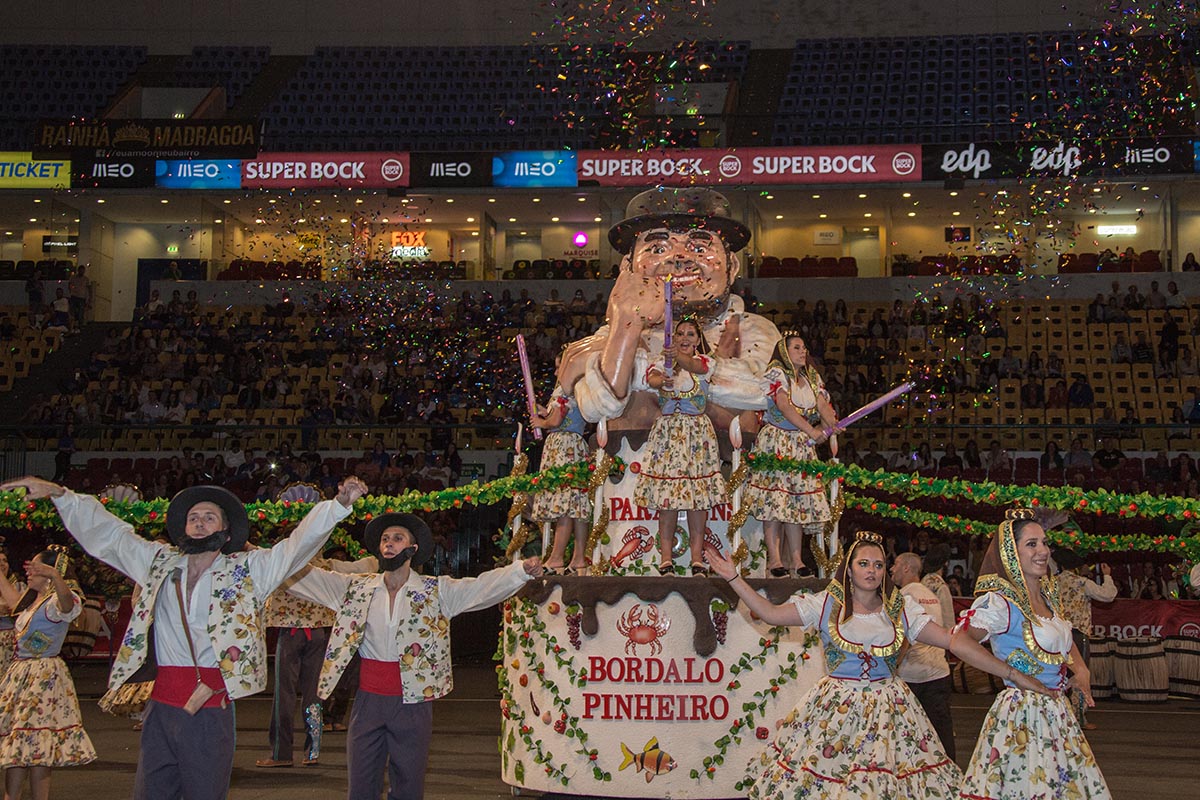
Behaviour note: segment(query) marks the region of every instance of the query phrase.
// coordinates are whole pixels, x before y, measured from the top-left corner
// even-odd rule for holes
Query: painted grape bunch
[[[569,641],[576,651],[581,648],[581,641],[580,632],[582,617],[582,613],[572,613],[567,615],[566,619],[568,630]]]

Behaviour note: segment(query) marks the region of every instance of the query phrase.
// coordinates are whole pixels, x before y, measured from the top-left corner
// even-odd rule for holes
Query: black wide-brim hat
[[[1050,555],[1061,570],[1072,570],[1087,563],[1087,558],[1083,555],[1075,551],[1064,548],[1053,548]]]
[[[398,526],[407,529],[411,534],[418,548],[410,562],[413,569],[422,566],[433,554],[434,544],[431,529],[422,519],[412,514],[393,512],[374,517],[367,525],[364,531],[364,545],[370,554],[381,559],[380,543],[383,532],[390,527]]]
[[[249,520],[243,502],[230,491],[222,487],[211,485],[200,485],[186,488],[177,493],[168,504],[166,524],[168,536],[174,545],[179,546],[186,537],[186,518],[192,507],[201,502],[212,502],[222,509],[226,518],[228,527],[228,539],[221,549],[223,553],[229,554],[241,551],[244,547],[249,535]]]
[[[628,255],[639,233],[658,228],[681,229],[695,228],[713,231],[720,235],[730,252],[737,252],[747,244],[750,238],[750,228],[731,216],[731,207],[726,197],[717,191],[706,188],[658,188],[639,193],[628,204],[625,219],[613,226],[609,232],[609,241],[622,254]]]

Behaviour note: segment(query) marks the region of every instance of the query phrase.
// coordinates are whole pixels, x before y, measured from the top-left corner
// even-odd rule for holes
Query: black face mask
[[[177,547],[185,554],[201,554],[220,550],[229,539],[228,531],[218,531],[206,537],[198,539],[185,536],[183,540]]]
[[[403,550],[398,554],[390,558],[378,557],[380,572],[389,572],[403,567],[411,558],[417,550],[417,545],[411,545]]]

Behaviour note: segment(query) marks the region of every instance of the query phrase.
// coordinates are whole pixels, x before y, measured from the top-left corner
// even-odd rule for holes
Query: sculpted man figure
[[[780,335],[773,322],[745,310],[742,299],[730,292],[742,266],[737,253],[749,242],[750,230],[731,216],[729,202],[721,193],[705,188],[659,188],[639,193],[628,205],[626,218],[611,228],[608,239],[623,257],[608,303],[607,324],[591,336],[567,347],[560,373],[560,384],[573,386],[583,417],[594,422],[606,418],[610,431],[647,431],[659,413],[654,393],[630,391],[632,376],[642,374],[663,354],[664,278],[673,277],[673,317],[677,321],[684,316],[695,317],[717,361],[711,379],[711,401],[707,411],[718,430],[726,429],[737,412],[766,407],[760,379]],[[639,446],[643,438],[634,434],[632,444]]]

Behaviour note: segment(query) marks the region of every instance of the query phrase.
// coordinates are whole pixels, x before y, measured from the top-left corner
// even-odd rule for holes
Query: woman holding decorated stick
[[[708,575],[702,556],[708,509],[725,502],[725,482],[720,470],[720,461],[715,431],[706,411],[708,382],[715,365],[706,339],[695,321],[684,317],[674,328],[674,338],[664,349],[663,358],[649,368],[643,379],[634,379],[634,389],[657,391],[660,414],[651,427],[635,486],[634,499],[638,506],[659,511],[658,527],[660,550],[659,574],[673,574],[673,546],[679,510],[686,511],[692,575]]]
[[[820,375],[810,363],[805,340],[796,331],[784,331],[764,376],[767,407],[754,449],[755,456],[766,459],[777,457],[805,461],[816,459],[816,445],[827,438],[825,429],[836,430],[838,422]],[[803,558],[803,534],[819,535],[831,516],[823,482],[814,476],[792,471],[753,470],[747,478],[743,501],[749,514],[763,522],[769,573],[775,577],[786,577],[790,570],[782,564],[781,539],[786,536],[791,565],[799,578],[812,575]]]
[[[960,623],[976,641],[989,641],[993,652],[1011,667],[1005,681],[1007,688],[998,695],[987,716],[962,785],[962,799],[1023,800],[1034,797],[1069,797],[1081,800],[1104,800],[1112,797],[1064,692],[1070,686],[1081,693],[1087,706],[1095,705],[1090,693],[1090,675],[1074,643],[1071,623],[1059,615],[1058,588],[1048,568],[1051,555],[1045,531],[1031,509],[1017,509],[1007,512],[984,556],[976,586],[977,598]],[[1013,687],[1017,676],[1033,678],[1044,691],[1032,692]]]
[[[588,490],[566,487],[558,490],[538,492],[533,498],[530,519],[539,522],[553,521],[554,525],[552,548],[543,565],[544,572],[551,575],[563,570],[568,540],[574,542],[569,566],[565,567],[565,574],[582,574],[587,564],[585,551],[588,525],[592,512],[591,499]],[[584,437],[586,423],[573,396],[560,385],[556,386],[547,408],[538,408],[531,421],[532,427],[550,430],[543,447],[541,470],[590,460],[591,451]],[[561,363],[561,353],[556,362],[556,369]]]
[[[824,644],[828,675],[816,683],[786,718],[773,744],[749,765],[745,783],[753,800],[792,798],[854,800],[862,798],[957,798],[961,773],[944,751],[937,735],[910,689],[893,675],[910,639],[952,651],[966,662],[991,674],[1008,677],[1028,690],[1050,692],[1043,685],[992,656],[970,636],[948,631],[932,620],[917,601],[898,592],[889,579],[881,536],[861,530],[849,547],[827,589],[815,594],[797,594],[778,606],[751,588],[734,564],[711,546],[704,552],[715,573],[728,581],[750,612],[769,625],[818,627]]]

